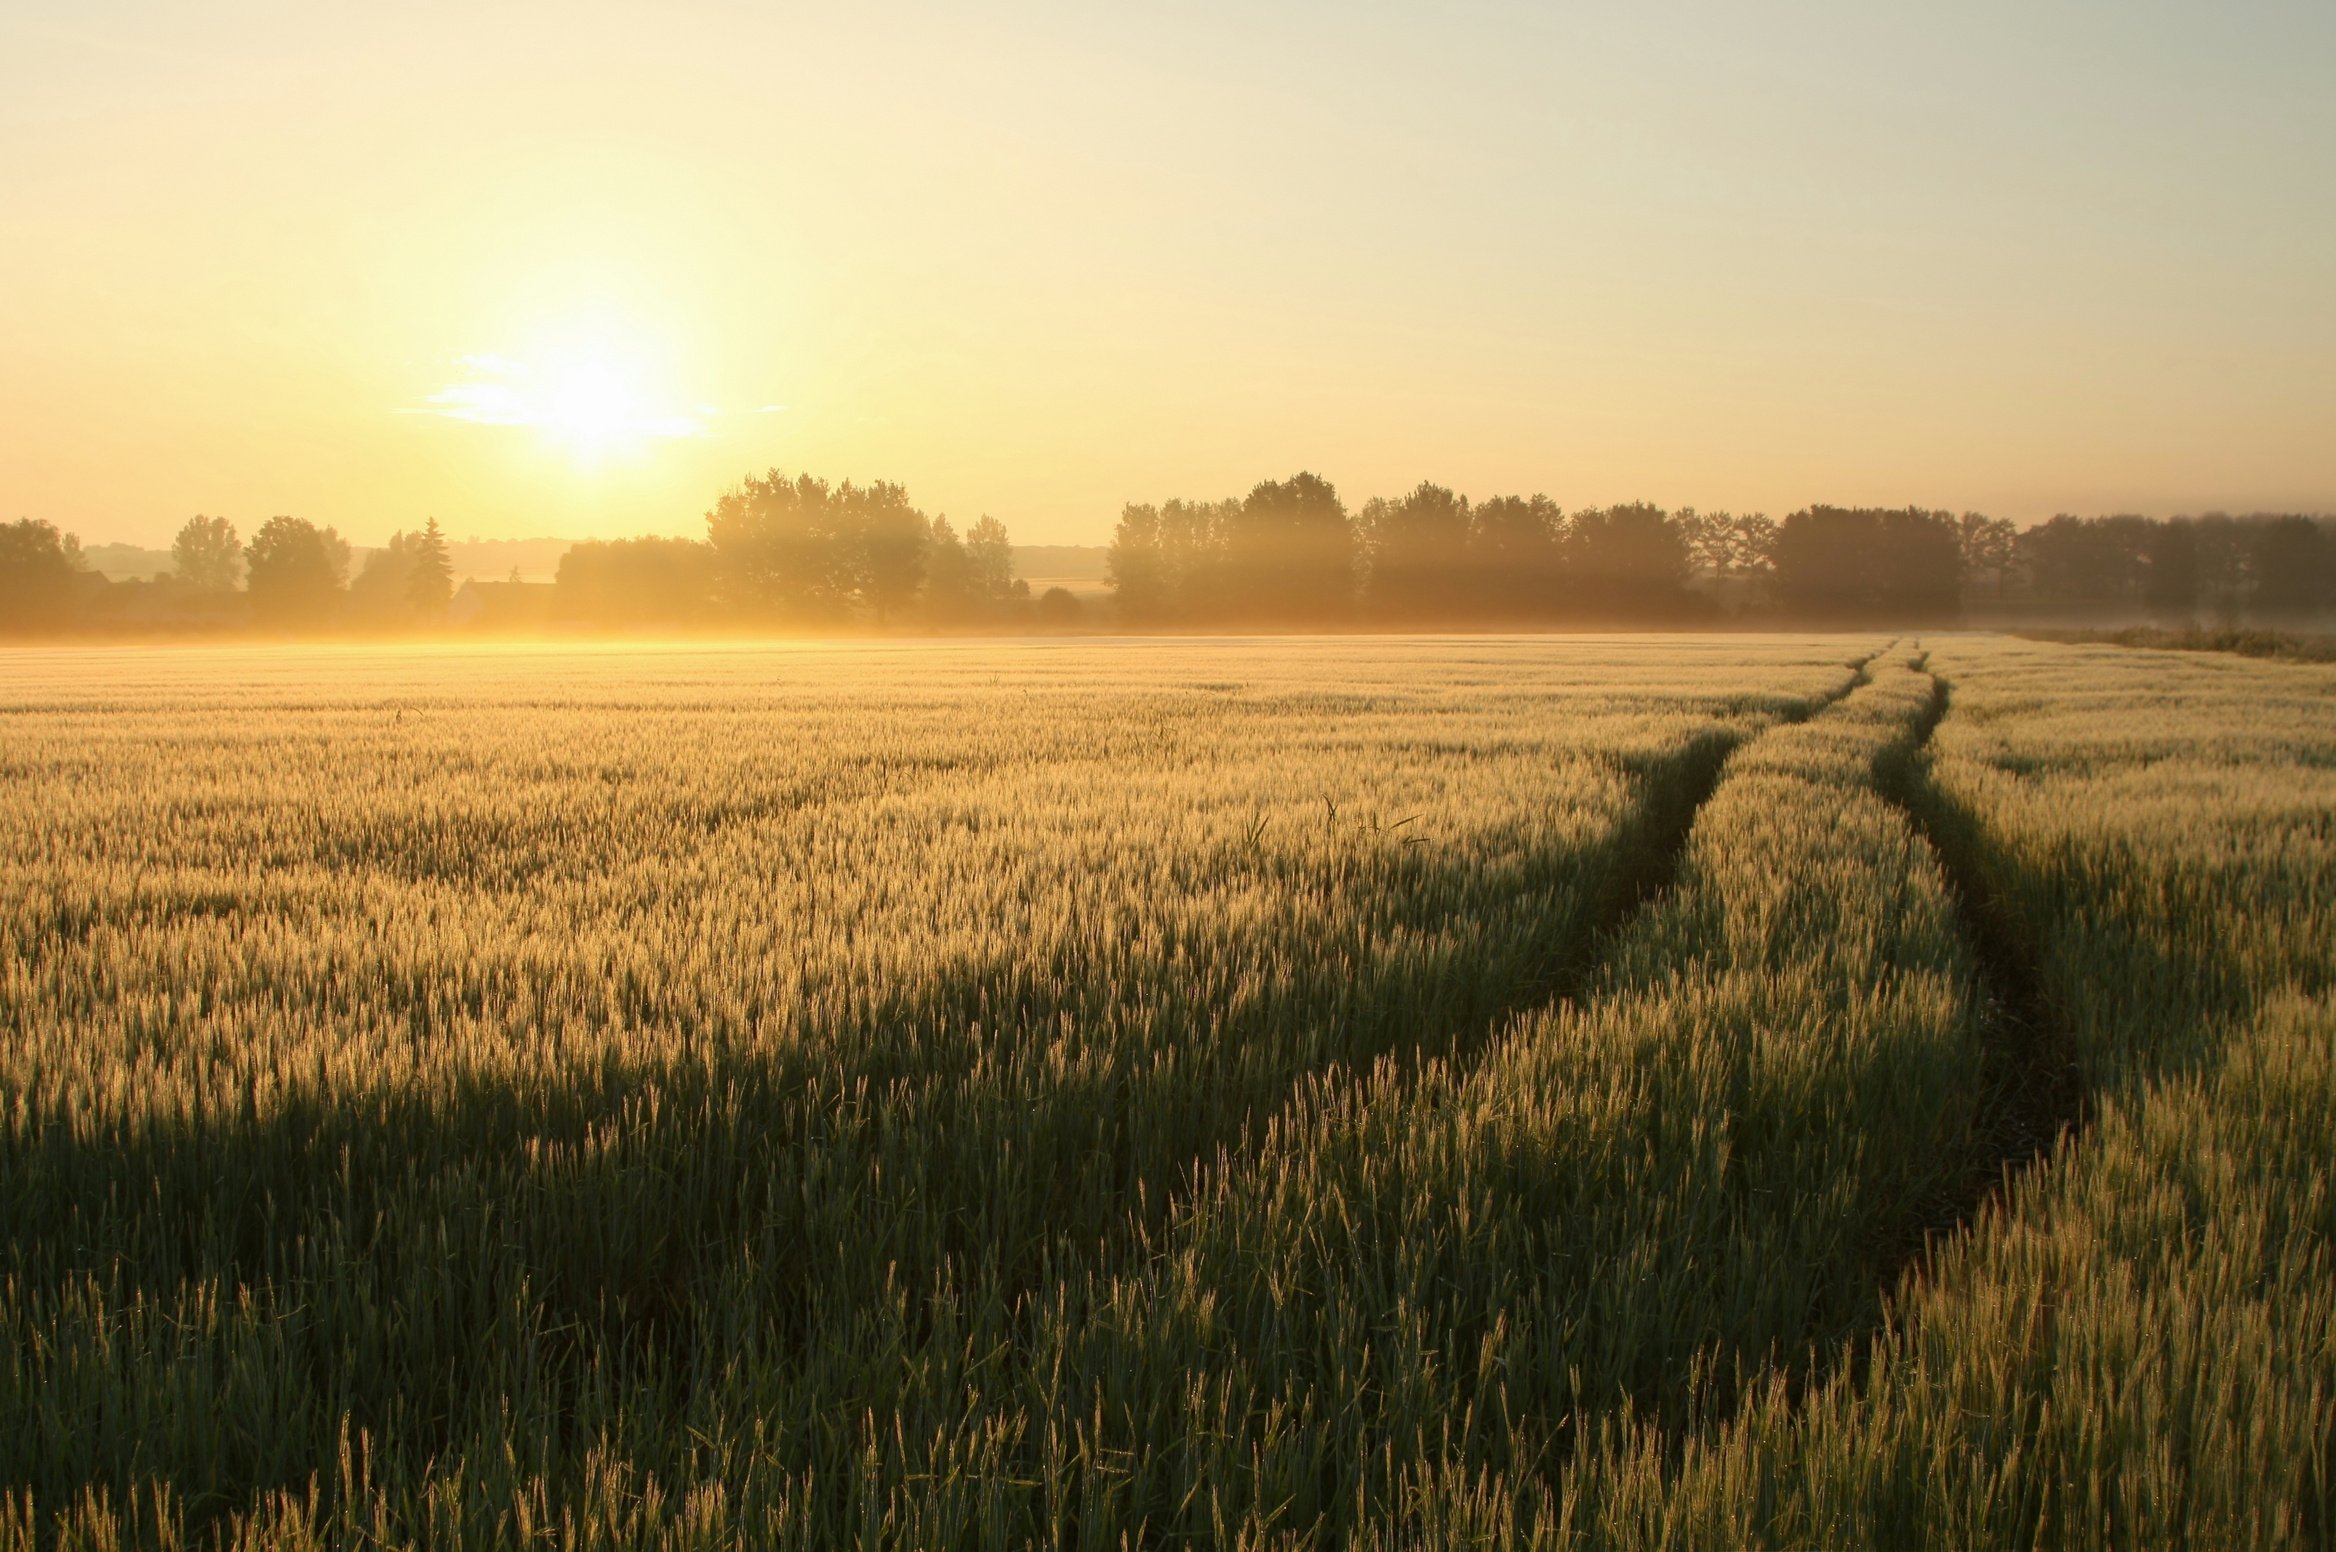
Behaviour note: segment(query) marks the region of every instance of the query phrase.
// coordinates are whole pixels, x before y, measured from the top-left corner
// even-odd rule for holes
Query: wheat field
[[[1984,638],[1873,635],[15,651],[0,678],[0,1010],[0,1546],[2276,1546],[2328,1536],[2336,1301],[2326,1157],[2336,1138],[2336,669]]]

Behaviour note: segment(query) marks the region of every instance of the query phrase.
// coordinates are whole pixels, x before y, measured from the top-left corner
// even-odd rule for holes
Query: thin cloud
[[[566,440],[604,443],[642,440],[699,438],[710,435],[706,422],[722,413],[715,406],[702,404],[690,409],[665,408],[648,402],[638,386],[618,371],[599,363],[577,363],[549,369],[531,366],[492,354],[469,354],[456,359],[468,376],[431,393],[420,403],[397,411],[499,428],[533,428]]]

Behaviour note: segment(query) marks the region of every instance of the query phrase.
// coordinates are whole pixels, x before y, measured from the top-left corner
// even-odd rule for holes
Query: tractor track
[[[2085,1091],[2066,1017],[2046,992],[2041,967],[2011,907],[1995,884],[1975,818],[1940,791],[1930,775],[1930,741],[1951,707],[1952,689],[1948,681],[1919,662],[1932,684],[1931,700],[1907,745],[1876,769],[1876,791],[1904,818],[1937,859],[1962,937],[1971,951],[1979,989],[1982,1100],[1977,1163],[1956,1189],[1942,1191],[1921,1227],[1921,1242],[1891,1273],[1923,1270],[1937,1241],[1971,1224],[1990,1202],[2000,1200],[2023,1173],[2044,1161],[2086,1118]]]
[[[1932,739],[1951,708],[1952,687],[1918,651],[1910,663],[1930,680],[1930,699],[1899,741],[1880,753],[1870,770],[1872,788],[1937,862],[1958,935],[1970,954],[1978,1051],[1976,1122],[1966,1158],[1921,1199],[1909,1217],[1878,1243],[1869,1265],[1876,1297],[1869,1319],[1774,1365],[1796,1412],[1838,1375],[1862,1384],[1899,1321],[1895,1314],[1932,1276],[1940,1257],[2087,1122],[2087,1096],[2067,1019],[2046,991],[2041,968],[2013,909],[1994,881],[1978,819],[1939,790],[1930,773]],[[1722,1385],[1698,1420],[1663,1426],[1673,1460],[1713,1423],[1732,1414],[1751,1391],[1743,1377]]]

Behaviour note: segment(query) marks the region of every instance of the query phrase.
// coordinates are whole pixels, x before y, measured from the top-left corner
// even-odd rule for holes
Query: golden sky
[[[188,514],[301,514],[368,543],[434,514],[453,535],[692,533],[722,487],[765,466],[904,482],[926,510],[1002,517],[1022,542],[1103,542],[1123,500],[1225,494],[1306,467],[1356,501],[1431,478],[1466,491],[1786,511],[1814,500],[1970,507],[2026,521],[2061,511],[2336,508],[2336,4],[1693,4],[721,5],[0,2],[0,517],[47,517],[89,540],[163,544]]]

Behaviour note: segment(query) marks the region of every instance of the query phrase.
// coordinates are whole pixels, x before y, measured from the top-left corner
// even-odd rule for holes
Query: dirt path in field
[[[2000,1200],[2026,1171],[2047,1160],[2064,1137],[2084,1124],[2085,1096],[2066,1019],[2048,998],[2034,952],[1990,881],[1983,841],[1972,818],[1942,793],[1929,775],[1930,741],[1951,708],[1952,686],[1918,657],[1915,662],[1930,678],[1933,696],[1902,753],[1877,767],[1876,789],[1923,839],[1939,862],[1962,934],[1974,957],[1982,999],[1978,1012],[1983,1052],[1980,1148],[1973,1168],[1963,1180],[1941,1193],[1920,1225],[1920,1237],[1887,1271],[1886,1289],[1895,1289],[1908,1273],[1923,1278],[1935,1247],[1973,1221],[1990,1201]]]
[[[1581,1000],[1591,993],[1616,944],[1639,916],[1658,905],[1676,885],[1698,817],[1719,788],[1733,754],[1759,741],[1771,728],[1763,728],[1743,737],[1718,742],[1689,756],[1668,788],[1652,792],[1643,815],[1635,822],[1642,832],[1611,880],[1589,926],[1571,952],[1515,995],[1478,1031],[1470,1046],[1484,1043],[1510,1018],[1551,1002]],[[1851,674],[1840,686],[1813,696],[1770,726],[1784,728],[1809,721],[1872,681],[1869,669],[1896,641],[1845,663]]]
[[[1990,880],[1986,843],[1974,819],[1945,795],[1931,777],[1931,742],[1951,708],[1952,687],[1917,650],[1908,662],[1930,680],[1931,698],[1897,744],[1875,761],[1872,787],[1937,859],[1960,936],[1974,962],[1980,1054],[1978,1120],[1969,1163],[1933,1191],[1873,1267],[1878,1298],[1869,1326],[1782,1363],[1781,1376],[1796,1408],[1843,1372],[1859,1383],[1889,1338],[1886,1313],[1929,1277],[1937,1256],[2030,1171],[2048,1162],[2062,1140],[2084,1124],[2086,1098],[2067,1021],[2047,995],[2035,954]],[[1718,1417],[1731,1414],[1741,1393],[1716,1407]],[[1688,1427],[1670,1437],[1682,1449],[1694,1431]]]
[[[1645,775],[1646,797],[1617,846],[1619,859],[1572,933],[1554,931],[1542,962],[1528,967],[1483,1010],[1456,1026],[1430,1030],[1380,1057],[1413,1067],[1430,1060],[1470,1060],[1521,1014],[1556,1002],[1577,1001],[1592,994],[1617,942],[1675,887],[1697,819],[1721,783],[1732,757],[1775,729],[1809,721],[1871,681],[1868,667],[1889,649],[1888,644],[1842,664],[1848,670],[1839,684],[1811,694],[1767,725],[1746,732],[1702,737]],[[1084,1232],[1093,1267],[1113,1267],[1133,1248],[1149,1243],[1171,1216],[1197,1171],[1215,1162],[1252,1156],[1276,1117],[1288,1114],[1306,1085],[1322,1077],[1322,1068],[1292,1072],[1280,1089],[1212,1140],[1212,1147],[1181,1161],[1132,1194],[1137,1204]],[[1043,1272],[1034,1267],[1008,1285],[1008,1302],[1037,1288]],[[1095,1166],[1125,1172],[1127,1160],[1115,1156]]]

